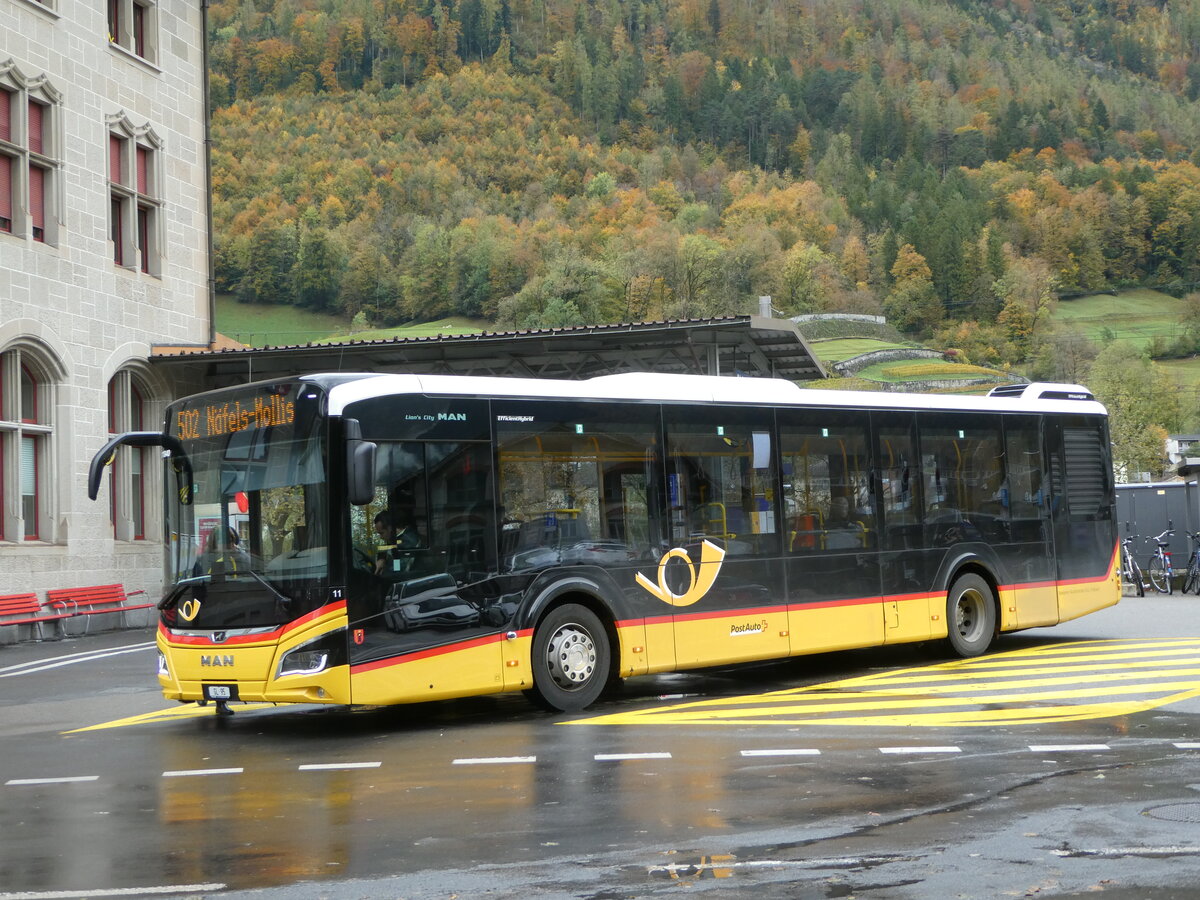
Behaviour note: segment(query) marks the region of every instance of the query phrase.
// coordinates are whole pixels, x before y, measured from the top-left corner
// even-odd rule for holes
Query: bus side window
[[[865,419],[855,422],[836,412],[815,410],[781,418],[780,434],[787,527],[785,550],[790,553],[814,553],[869,549],[875,545],[874,502],[870,486],[870,468]]]
[[[707,539],[719,540],[730,555],[751,555],[778,552],[780,535],[775,456],[770,414],[755,410],[716,408],[710,410],[668,411],[668,487],[670,494],[672,540],[676,545]]]
[[[590,407],[575,403],[532,404],[526,401],[495,403],[501,521],[501,567],[508,571],[523,571],[557,565],[625,566],[658,552],[652,486],[662,478],[658,468],[657,407],[609,405]]]

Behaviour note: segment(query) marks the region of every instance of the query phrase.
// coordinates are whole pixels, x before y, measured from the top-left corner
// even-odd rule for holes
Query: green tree
[[[1179,429],[1180,411],[1178,388],[1167,374],[1147,357],[1132,354],[1126,345],[1114,342],[1100,352],[1091,367],[1087,383],[1096,396],[1108,408],[1114,467],[1118,480],[1136,478],[1138,473],[1149,472],[1154,478],[1162,476],[1165,462],[1165,434]]]
[[[325,312],[335,309],[345,266],[345,255],[340,245],[324,227],[306,224],[301,232],[295,266],[291,274],[298,303],[303,306]]]
[[[944,315],[944,308],[935,290],[930,269],[924,258],[909,244],[904,244],[899,250],[892,269],[893,285],[883,304],[885,314],[891,324],[902,331],[913,333],[934,328],[940,323]]]
[[[237,296],[240,302],[281,304],[293,303],[294,297],[291,275],[295,267],[298,247],[296,225],[289,219],[281,223],[262,223],[253,233],[249,241],[248,254],[245,274],[238,285]]]

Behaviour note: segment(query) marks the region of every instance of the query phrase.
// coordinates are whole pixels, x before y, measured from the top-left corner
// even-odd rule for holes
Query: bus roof
[[[605,375],[583,380],[557,380],[511,377],[399,374],[364,374],[359,377],[334,374],[305,376],[329,388],[329,413],[340,416],[349,404],[376,397],[407,394],[446,396],[602,400],[634,400],[834,408],[921,409],[957,411],[1028,412],[1105,415],[1105,409],[1084,386],[1048,383],[1006,386],[987,396],[970,396],[805,389],[788,380],[656,373],[624,373]]]

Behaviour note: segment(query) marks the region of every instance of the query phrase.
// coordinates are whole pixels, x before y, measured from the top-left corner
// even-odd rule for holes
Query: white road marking
[[[741,750],[740,755],[744,757],[806,756],[813,756],[820,755],[821,751],[817,749],[803,748],[795,749],[753,750]]]
[[[225,883],[203,883],[199,884],[167,885],[131,888],[93,889],[74,891],[16,892],[9,893],[0,892],[0,900],[71,900],[75,898],[116,897],[134,897],[155,894],[176,894],[219,891],[227,888]]]
[[[647,760],[648,759],[671,759],[672,755],[668,752],[650,752],[646,753],[604,754],[594,754],[594,760],[599,761]]]
[[[454,759],[452,765],[475,765],[498,764],[524,764],[536,762],[537,756],[515,756],[510,757],[470,758],[464,758]]]
[[[1200,854],[1200,846],[1163,846],[1161,847],[1124,847],[1074,850],[1064,849],[1056,849],[1051,851],[1053,855],[1064,857],[1084,857],[1115,858],[1132,856],[1151,857],[1195,856]]]
[[[649,875],[664,874],[676,878],[682,875],[686,877],[695,875],[702,871],[749,869],[761,868],[782,869],[857,868],[867,866],[906,861],[916,861],[916,857],[897,855],[891,856],[873,856],[818,858],[803,860],[743,860],[716,858],[711,857],[699,863],[676,863],[658,866],[650,866],[647,870]]]
[[[230,774],[241,774],[245,771],[243,767],[235,767],[231,768],[222,768],[183,770],[164,771],[161,776],[165,778],[172,777],[203,776]]]
[[[5,782],[6,785],[18,786],[19,785],[34,785],[57,784],[99,781],[99,776],[76,776],[39,778],[11,779]]]
[[[36,660],[0,669],[0,678],[14,677],[36,673],[73,664],[88,662],[149,649],[155,646],[154,641],[105,650],[96,650],[65,655],[48,660]]]
[[[336,763],[312,764],[302,764],[297,767],[301,771],[333,770],[356,769],[360,769],[379,768],[382,764],[380,760],[373,762],[358,762]]]
[[[1180,749],[1200,749],[1200,742],[1178,742],[1173,745]]]
[[[1082,751],[1107,751],[1111,749],[1107,744],[1079,744],[1075,745],[1063,744],[1061,745],[1030,745],[1029,749],[1034,752],[1059,752]]]
[[[960,753],[961,749],[956,746],[913,746],[909,747],[883,747],[879,748],[881,753],[888,754],[921,754],[925,753],[940,754],[947,754]]]

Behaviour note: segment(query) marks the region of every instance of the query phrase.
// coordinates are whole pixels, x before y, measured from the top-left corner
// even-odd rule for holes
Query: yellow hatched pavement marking
[[[584,725],[633,724],[783,724],[792,725],[977,726],[1081,720],[1131,714],[1200,696],[1200,640],[1170,640],[1156,641],[1095,641],[1067,646],[1055,645],[892,672],[878,673],[816,685],[755,695],[693,702],[574,721]]]
[[[135,725],[150,724],[181,719],[195,718],[215,715],[215,706],[202,707],[193,703],[151,712],[67,731],[62,734],[72,734]],[[235,708],[238,712],[277,708],[275,703],[240,703]]]

